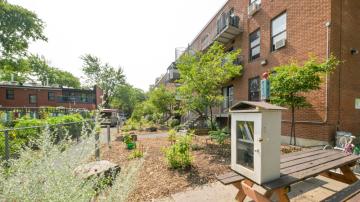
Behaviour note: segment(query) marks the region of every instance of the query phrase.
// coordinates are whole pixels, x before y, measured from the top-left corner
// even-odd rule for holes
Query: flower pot
[[[136,144],[135,146],[135,143],[132,142],[127,144],[127,149],[131,150],[135,148]]]

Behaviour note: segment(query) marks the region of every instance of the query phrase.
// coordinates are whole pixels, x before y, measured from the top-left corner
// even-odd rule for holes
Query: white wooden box
[[[280,177],[280,153],[281,131],[281,110],[286,108],[280,107],[263,102],[256,102],[242,101],[233,106],[230,111],[231,115],[231,167],[233,170],[259,184],[262,184],[276,179]]]

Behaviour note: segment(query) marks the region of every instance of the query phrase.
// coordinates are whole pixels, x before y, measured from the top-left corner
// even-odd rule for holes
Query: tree
[[[212,108],[220,103],[224,99],[220,90],[221,86],[236,76],[239,76],[242,68],[241,66],[234,63],[241,51],[237,50],[229,52],[225,52],[222,44],[215,42],[205,53],[201,52],[196,52],[194,55],[189,52],[185,52],[176,63],[180,73],[180,77],[179,81],[181,85],[178,89],[184,105],[185,109],[197,112],[201,117],[208,118],[205,112],[208,108],[210,111],[211,126],[213,129],[213,121]]]
[[[64,86],[76,88],[80,88],[80,83],[79,79],[69,72],[61,70],[55,67],[51,67],[47,62],[44,57],[34,56],[36,55],[32,55],[28,57],[28,62],[33,76],[37,78],[42,84],[47,84],[51,85],[53,84],[57,84],[61,86]]]
[[[332,55],[329,59],[321,63],[316,62],[316,58],[310,57],[303,65],[299,65],[295,60],[289,64],[284,65],[274,68],[275,72],[270,75],[271,102],[279,105],[289,107],[291,111],[291,121],[290,144],[292,144],[292,138],[294,138],[294,145],[296,145],[295,126],[295,109],[297,109],[312,106],[306,99],[304,93],[319,89],[322,82],[323,75],[332,72],[336,67],[339,63],[339,61],[335,59]]]
[[[49,66],[46,61],[45,58],[33,55],[28,56],[19,59],[6,59],[0,60],[0,67],[2,67],[0,70],[0,79],[6,81],[10,81],[12,78],[19,83],[39,81],[43,84],[58,84],[62,86],[66,86],[70,87],[79,88],[80,86],[80,82],[78,78],[73,75],[69,72],[61,70],[57,68]]]
[[[175,96],[175,92],[171,90],[166,89],[163,85],[160,85],[160,86],[152,90],[148,93],[149,101],[150,102],[154,105],[158,113],[159,113],[163,114],[168,113],[171,117],[172,111],[176,103]]]
[[[82,56],[83,64],[82,70],[87,78],[87,83],[90,85],[98,85],[103,91],[104,107],[110,107],[111,100],[114,95],[116,87],[125,84],[125,76],[121,67],[117,68],[112,67],[107,63],[103,64],[99,58],[95,56],[89,54],[85,54],[87,55]]]
[[[18,82],[23,83],[27,81],[34,81],[31,77],[31,72],[32,70],[29,64],[28,60],[23,58],[19,59],[3,58],[5,59],[0,59],[0,79],[4,81],[10,81],[13,79]]]
[[[128,84],[124,84],[126,85],[120,85],[116,87],[114,91],[114,95],[111,100],[111,104],[112,108],[117,108],[122,110],[125,114],[130,115],[131,115],[134,109],[137,104],[143,102],[146,98],[145,93],[140,89],[135,88]]]
[[[44,24],[42,20],[38,18],[36,14],[22,7],[15,5],[10,4],[3,0],[0,0],[0,56],[7,57],[13,56],[14,54],[18,55],[24,54],[28,47],[30,40],[42,40],[46,41],[47,39],[43,34]]]

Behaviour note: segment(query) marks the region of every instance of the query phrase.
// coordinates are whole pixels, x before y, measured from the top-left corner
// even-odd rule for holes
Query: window
[[[55,99],[55,93],[53,92],[48,92],[48,100],[50,101],[54,101]]]
[[[260,99],[260,77],[259,76],[249,79],[248,87],[249,97],[249,101],[259,101]]]
[[[6,89],[6,99],[13,100],[14,98],[14,89]]]
[[[281,40],[286,40],[287,36],[286,27],[287,13],[285,12],[271,21],[271,51],[277,50],[275,48],[275,44]]]
[[[260,30],[256,30],[258,31],[255,31],[249,35],[249,42],[250,46],[249,53],[249,60],[251,61],[255,59],[260,57]]]
[[[233,105],[234,95],[234,90],[233,92],[234,87],[233,86],[229,86],[224,88],[223,89],[223,95],[224,99],[223,104],[223,109],[226,109]]]
[[[29,103],[32,104],[36,104],[37,102],[37,95],[29,95]]]

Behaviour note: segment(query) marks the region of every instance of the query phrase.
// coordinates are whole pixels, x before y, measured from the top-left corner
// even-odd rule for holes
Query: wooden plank
[[[231,184],[241,181],[245,179],[243,176],[239,175],[235,176],[223,179],[224,180],[220,180],[221,183],[225,185]]]
[[[250,184],[246,183],[246,180],[245,180],[241,182],[242,188],[242,189],[246,195],[252,199],[257,202],[270,202],[270,200],[258,192],[254,189],[252,188],[252,184]]]
[[[322,150],[322,148],[311,148],[313,149],[308,149],[299,151],[297,152],[293,152],[281,155],[281,158],[284,158],[292,156],[297,155],[300,153],[307,153],[315,151]]]
[[[328,178],[333,179],[337,181],[344,182],[342,183],[350,184],[354,183],[354,180],[346,178],[343,174],[338,173],[331,171],[327,171],[320,174],[320,175]]]
[[[360,158],[360,156],[351,155],[340,159],[316,166],[313,167],[308,169],[293,173],[289,175],[284,175],[279,178],[279,179],[263,184],[264,188],[272,190],[287,186],[292,184],[317,175],[321,173],[329,170],[334,168],[338,168],[345,165],[352,163]]]
[[[293,166],[302,164],[310,161],[314,161],[314,160],[323,158],[336,154],[340,153],[338,151],[334,151],[330,150],[329,152],[320,154],[318,155],[311,156],[299,159],[287,162],[281,163],[280,168],[281,169],[282,169]]]
[[[322,153],[326,153],[330,151],[327,150],[315,150],[317,151],[305,152],[306,153],[301,152],[297,152],[293,153],[297,155],[294,155],[286,157],[282,157],[280,160],[281,163],[285,163],[286,162],[295,160],[311,156],[318,155]]]
[[[360,192],[360,181],[358,181],[354,183],[334,194],[323,200],[323,202],[338,202],[345,201],[345,200],[350,198],[356,195]]]
[[[360,200],[360,192],[357,192],[357,193],[352,196],[352,197],[345,201],[350,202],[359,202]]]
[[[283,169],[281,169],[281,176],[284,175],[288,175],[292,173],[298,172],[304,170],[330,162],[334,161],[335,160],[343,158],[350,155],[351,154],[341,153],[338,153],[319,159],[315,156],[314,157],[313,156],[314,160],[294,166]]]
[[[238,175],[239,175],[239,174],[233,171],[230,171],[230,172],[220,175],[219,175],[215,177],[219,180],[222,180],[226,178],[232,177]]]

